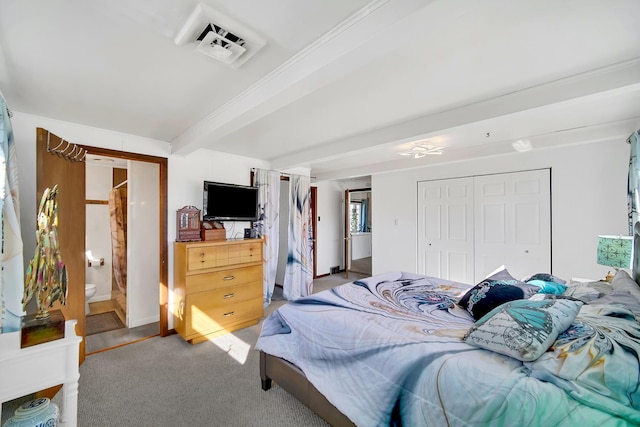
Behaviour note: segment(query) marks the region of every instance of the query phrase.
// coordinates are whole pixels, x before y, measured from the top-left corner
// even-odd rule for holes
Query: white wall
[[[109,204],[86,204],[86,217],[85,248],[88,255],[89,251],[93,258],[104,258],[104,265],[98,266],[86,267],[86,283],[96,284],[96,292],[89,302],[111,300],[112,276],[112,258],[110,224]],[[108,201],[112,183],[113,167],[109,165],[88,164],[86,166],[86,199]]]
[[[552,273],[562,278],[580,277],[598,279],[607,274],[607,268],[596,264],[596,246],[598,234],[628,234],[627,217],[627,176],[630,148],[623,138],[619,140],[612,140],[492,157],[476,160],[372,176],[372,190],[376,203],[372,221],[375,226],[373,237],[373,275],[391,270],[417,271],[417,182],[421,181],[543,168],[551,168],[552,226]]]
[[[365,258],[371,256],[371,250],[372,234],[367,232],[362,233],[351,233],[351,250],[350,248],[351,259],[354,260]]]

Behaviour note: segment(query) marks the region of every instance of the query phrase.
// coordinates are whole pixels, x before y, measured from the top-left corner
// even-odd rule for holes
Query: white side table
[[[76,335],[75,330],[76,320],[66,320],[65,325],[65,337],[60,339],[20,349],[20,331],[0,334],[0,377],[2,381],[0,387],[0,404],[7,401],[62,384],[62,399],[60,410],[59,426],[77,427],[77,423],[79,367],[79,347],[82,337]]]

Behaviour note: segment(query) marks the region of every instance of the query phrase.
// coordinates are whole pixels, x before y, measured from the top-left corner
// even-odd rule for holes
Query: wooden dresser
[[[262,239],[252,239],[250,240],[227,240],[199,242],[174,242],[174,328],[184,339],[193,344],[201,342],[213,337],[256,324],[263,315],[263,300]]]

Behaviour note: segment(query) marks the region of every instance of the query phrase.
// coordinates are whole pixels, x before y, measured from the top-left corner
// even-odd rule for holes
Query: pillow
[[[553,275],[546,273],[536,273],[523,281],[527,282],[531,280],[540,280],[548,282],[554,282],[560,284],[566,284],[566,281]]]
[[[559,283],[540,280],[527,280],[526,283],[536,286],[540,287],[539,293],[548,294],[561,295],[568,287]]]
[[[538,273],[524,280],[524,282],[540,287],[540,293],[560,295],[566,290],[566,281],[550,274],[544,273]]]
[[[472,345],[506,355],[522,361],[532,361],[537,359],[550,348],[560,333],[566,330],[575,319],[583,302],[563,299],[554,299],[541,301],[525,300],[516,300],[508,302],[494,309],[474,324],[464,337],[464,341]]]
[[[575,298],[587,303],[599,298],[610,293],[613,289],[610,283],[599,281],[593,282],[571,282],[563,293],[563,295]]]
[[[538,292],[540,288],[536,286],[527,284],[512,277],[509,273],[507,269],[503,269],[489,276],[465,293],[458,302],[459,305],[467,310],[476,321],[496,307],[506,302],[519,299],[526,299]]]

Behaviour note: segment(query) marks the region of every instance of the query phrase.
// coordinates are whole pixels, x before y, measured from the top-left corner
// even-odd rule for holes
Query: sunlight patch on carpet
[[[242,365],[246,362],[252,346],[232,334],[227,334],[225,335],[210,339],[209,341],[224,351],[235,360]]]

